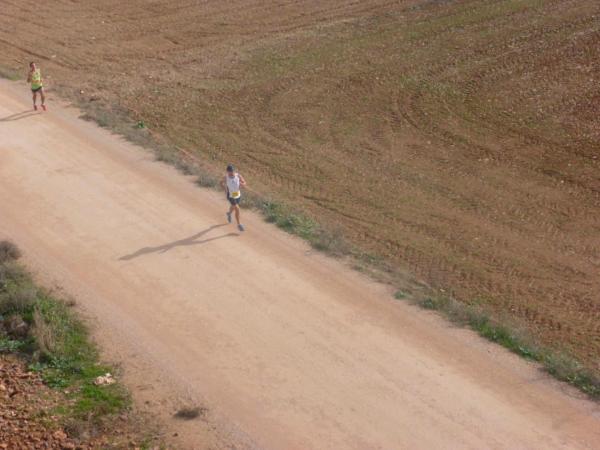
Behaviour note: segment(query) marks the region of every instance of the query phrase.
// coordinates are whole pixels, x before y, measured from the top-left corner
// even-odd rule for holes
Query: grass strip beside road
[[[119,383],[98,386],[94,382],[96,377],[115,372],[113,368],[100,362],[97,347],[91,342],[87,329],[71,308],[72,304],[57,298],[51,293],[36,286],[28,272],[16,261],[20,255],[19,249],[10,242],[2,241],[0,245],[0,353],[13,353],[25,359],[29,365],[29,370],[40,374],[45,384],[66,394],[66,401],[57,407],[54,413],[62,417],[61,422],[67,429],[85,430],[95,427],[100,421],[123,412],[130,407],[130,397],[126,389]]]
[[[433,296],[416,299],[409,297],[402,291],[397,291],[394,296],[398,300],[408,300],[424,309],[436,311],[454,323],[471,328],[482,337],[506,348],[512,352],[524,358],[541,364],[544,370],[559,380],[568,383],[586,394],[593,400],[600,400],[600,379],[591,371],[569,355],[559,353],[538,345],[528,332],[493,319],[480,307],[461,303],[449,297]]]

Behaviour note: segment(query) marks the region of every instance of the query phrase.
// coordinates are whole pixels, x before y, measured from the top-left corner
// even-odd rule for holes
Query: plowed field
[[[544,343],[570,351],[598,369],[600,360],[600,4],[595,0],[397,1],[192,1],[98,0],[94,2],[4,0],[0,7],[0,65],[22,70],[30,59],[38,60],[51,88],[111,107],[123,108],[157,132],[216,165],[233,160],[255,187],[274,193],[336,227],[362,248],[376,253],[468,303],[480,303],[527,326]]]

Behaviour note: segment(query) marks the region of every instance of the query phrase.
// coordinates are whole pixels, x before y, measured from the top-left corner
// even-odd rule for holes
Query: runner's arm
[[[240,181],[240,185],[246,187],[246,183],[247,184],[245,180],[242,175],[238,173],[238,174]]]

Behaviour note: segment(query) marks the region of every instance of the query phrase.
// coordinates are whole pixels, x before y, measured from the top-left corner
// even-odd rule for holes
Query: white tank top
[[[240,187],[240,181],[239,174],[235,173],[234,177],[226,176],[227,186],[230,198],[238,198],[241,196]]]

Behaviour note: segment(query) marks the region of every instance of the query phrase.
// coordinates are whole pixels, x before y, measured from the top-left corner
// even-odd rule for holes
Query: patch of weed
[[[204,174],[199,176],[196,182],[199,186],[207,188],[215,188],[219,187],[219,179],[216,177],[210,174]]]
[[[129,405],[129,401],[128,396],[124,393],[123,389],[120,385],[116,384],[108,386],[97,386],[88,380],[81,389],[74,407],[74,412],[77,417],[82,418],[86,418],[99,416],[118,413]]]
[[[0,78],[4,78],[13,81],[17,81],[22,78],[21,74],[17,71],[8,67],[0,65]]]
[[[395,299],[400,300],[404,299],[406,298],[406,294],[403,291],[399,290],[395,292],[394,297]]]
[[[0,337],[0,353],[15,353],[20,351],[24,347],[25,343],[24,341],[11,339],[7,337]]]
[[[535,343],[533,338],[524,332],[517,332],[515,326],[511,326],[494,321],[476,303],[472,305],[466,305],[448,297],[438,297],[432,296],[419,300],[415,300],[416,304],[425,309],[438,311],[453,322],[470,328],[486,339],[503,346],[512,352],[526,359],[537,362],[541,365],[544,370],[559,380],[563,381],[579,389],[593,399],[600,399],[600,378],[594,375],[593,371],[581,364],[571,356],[540,347]],[[404,296],[398,297],[399,290],[394,297],[400,299]]]
[[[439,309],[439,305],[431,298],[426,298],[421,304],[422,307],[426,309],[434,310],[438,310]]]
[[[312,218],[300,211],[294,210],[283,203],[271,200],[261,200],[260,198],[249,204],[259,211],[267,222],[273,223],[283,230],[289,233],[300,237],[306,241],[315,249],[333,255],[341,255],[350,253],[350,247],[343,238],[341,232],[331,231],[323,227]]]
[[[0,268],[0,314],[6,315],[17,314],[26,317],[31,315],[32,309],[37,297],[37,290],[21,271],[15,266],[11,264],[12,267],[5,271]]]
[[[110,367],[100,364],[97,349],[91,342],[86,328],[65,303],[55,298],[49,293],[37,288],[25,270],[10,258],[6,258],[0,265],[0,318],[17,314],[29,325],[29,336],[23,340],[17,340],[7,337],[0,337],[0,352],[29,352],[31,360],[30,370],[39,372],[47,385],[59,389],[68,389],[72,398],[72,404],[64,406],[65,419],[71,418],[93,420],[121,411],[129,405],[129,398],[126,391],[118,384],[107,386],[97,386],[93,384],[96,377],[112,371]],[[10,249],[5,254],[20,255],[4,243],[0,243],[0,249]]]
[[[546,371],[558,379],[566,382],[578,388],[587,394],[592,398],[596,399],[600,399],[600,379],[589,370],[568,356],[553,354],[544,355],[543,361],[544,367]]]
[[[7,262],[16,260],[21,257],[21,253],[18,247],[13,243],[9,241],[0,241],[0,264],[3,264]]]

